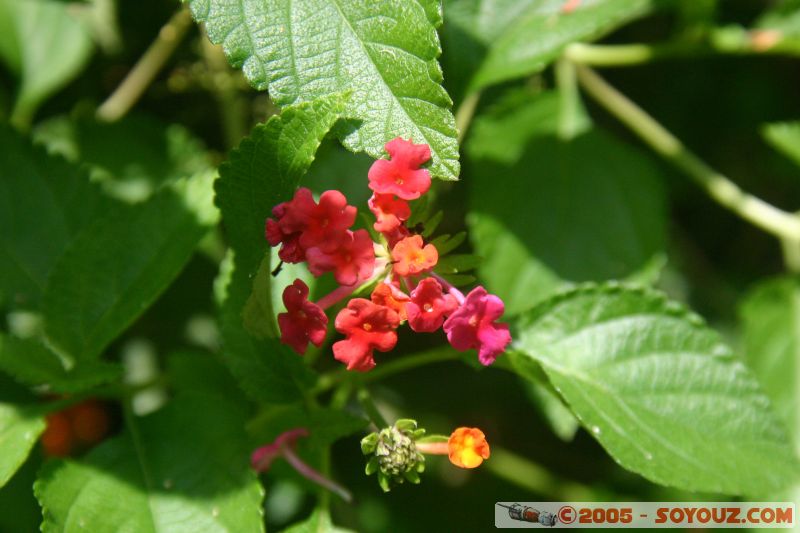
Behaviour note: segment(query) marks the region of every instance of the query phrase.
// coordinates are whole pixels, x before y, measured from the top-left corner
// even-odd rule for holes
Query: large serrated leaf
[[[344,115],[360,122],[340,131],[343,143],[352,150],[365,151],[375,158],[384,156],[383,144],[398,136],[429,144],[432,152],[432,174],[443,179],[457,179],[459,172],[457,135],[449,97],[441,85],[442,73],[437,61],[440,50],[438,36],[429,16],[437,20],[438,4],[435,0],[410,1],[392,0],[377,2],[370,0],[187,0],[195,19],[205,23],[211,42],[222,43],[232,64],[242,67],[246,77],[257,89],[269,91],[271,97],[280,107],[311,100],[347,90],[353,92]]]
[[[489,290],[503,298],[509,313],[522,311],[555,290],[576,282],[626,278],[648,268],[665,246],[665,201],[657,167],[644,155],[598,129],[566,142],[548,134],[535,124],[530,126],[528,140],[516,158],[495,160],[492,151],[478,150],[477,139],[469,144],[471,155],[473,145],[477,153],[474,177],[471,181],[469,225],[476,254],[484,259],[478,272]],[[502,136],[502,131],[484,121],[482,132]],[[518,131],[512,130],[513,145],[521,144]],[[507,120],[501,115],[496,120],[502,124]],[[549,109],[550,99],[541,102]],[[539,102],[530,105],[536,110]]]
[[[41,415],[28,410],[22,406],[5,403],[0,403],[0,487],[6,484],[11,477],[24,462],[36,441],[45,428],[45,422]]]
[[[782,417],[795,436],[795,445],[800,447],[800,422],[798,406],[800,402],[800,384],[797,379],[800,362],[800,280],[792,277],[781,277],[763,282],[750,291],[741,305],[740,312],[743,328],[744,354],[749,365],[754,371]]]
[[[785,431],[751,372],[721,343],[718,335],[703,324],[701,319],[653,291],[612,286],[589,285],[552,298],[524,315],[517,325],[516,346],[525,356],[536,359],[586,428],[621,465],[657,483],[693,490],[733,494],[764,495],[794,482],[799,470]]]
[[[116,209],[85,228],[60,258],[48,279],[44,297],[45,332],[50,343],[62,356],[76,360],[96,358],[105,347],[152,303],[179,273],[191,256],[198,242],[216,221],[211,208],[211,177],[199,175],[165,189],[145,202]]]
[[[128,417],[127,432],[98,446],[81,460],[55,461],[44,468],[34,488],[43,510],[42,532],[85,530],[99,533],[124,531],[149,532],[263,532],[262,501],[263,490],[249,466],[247,437],[243,430],[244,413],[230,402],[215,396],[184,394],[163,410],[144,418]]]
[[[323,138],[343,115],[348,96],[339,94],[330,97],[286,108],[280,115],[272,117],[267,123],[256,127],[230,155],[230,159],[220,169],[220,178],[216,185],[216,203],[220,208],[228,240],[233,251],[234,269],[221,310],[222,320],[223,356],[226,362],[247,393],[256,400],[267,402],[293,401],[301,398],[301,385],[311,383],[313,377],[297,355],[288,351],[275,338],[274,318],[262,312],[249,314],[248,325],[251,331],[257,331],[265,337],[259,340],[246,331],[243,324],[243,312],[253,289],[253,282],[260,265],[264,273],[270,271],[270,252],[264,236],[264,223],[276,204],[290,199],[301,178],[308,169]],[[261,302],[268,307],[272,301],[269,276],[261,276],[259,287]],[[259,325],[251,320],[262,320]]]
[[[12,302],[23,307],[34,307],[38,304],[48,276],[56,261],[67,246],[79,232],[113,205],[89,179],[85,172],[57,157],[47,155],[43,149],[32,145],[6,126],[0,126],[0,222],[0,292],[6,292]]]
[[[23,339],[0,333],[0,369],[14,377],[17,381],[30,386],[40,387],[50,393],[72,393],[79,392],[116,379],[122,375],[122,366],[102,361],[82,361],[70,368],[65,367],[63,360],[36,339]]]

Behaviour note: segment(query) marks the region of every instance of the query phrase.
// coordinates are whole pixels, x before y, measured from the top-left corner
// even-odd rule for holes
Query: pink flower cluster
[[[504,310],[503,301],[479,286],[465,296],[433,271],[439,259],[437,248],[405,226],[411,215],[410,201],[426,193],[431,185],[430,173],[421,166],[430,159],[430,147],[397,138],[385,145],[390,158],[376,160],[368,172],[369,188],[374,192],[367,205],[375,216],[374,230],[382,235],[381,243],[374,243],[366,229],[351,230],[357,211],[338,190],[325,191],[315,203],[310,189],[300,188],[291,200],[275,206],[265,228],[266,240],[273,246],[280,245],[279,258],[288,263],[307,262],[309,270],[315,277],[330,271],[341,286],[315,303],[308,300],[309,288],[298,278],[282,293],[287,312],[278,315],[282,341],[302,355],[310,343],[320,347],[324,341],[328,322],[325,310],[365,286],[374,286],[370,299],[354,298],[336,316],[335,329],[347,337],[333,344],[334,356],[351,370],[366,371],[375,366],[373,351],[391,351],[397,343],[397,328],[405,321],[414,332],[433,332],[442,327],[452,347],[460,351],[477,349],[481,364],[490,365],[512,341],[507,324],[497,323]]]

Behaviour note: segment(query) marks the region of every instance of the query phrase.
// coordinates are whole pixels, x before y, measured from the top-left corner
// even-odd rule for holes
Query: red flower
[[[423,247],[423,238],[417,234],[401,239],[393,248],[391,254],[394,261],[394,272],[400,276],[416,275],[431,269],[435,266],[438,261],[438,252],[434,245],[428,244]]]
[[[301,233],[299,241],[301,246],[306,250],[315,246],[326,252],[330,252],[336,249],[342,240],[346,239],[346,231],[352,226],[355,221],[357,210],[354,206],[348,206],[346,198],[341,192],[332,190],[322,193],[319,204],[315,204],[311,198],[309,189],[301,189],[298,194],[302,191],[308,191],[310,201],[305,201],[297,207],[302,210],[302,218],[305,223],[305,228]]]
[[[368,200],[368,205],[370,209],[375,215],[377,220],[373,226],[376,231],[383,232],[391,232],[395,230],[405,221],[410,217],[411,213],[410,207],[406,201],[398,198],[392,194],[380,194],[376,193]]]
[[[371,299],[373,303],[383,306],[388,307],[398,313],[399,318],[402,322],[407,319],[406,304],[409,300],[409,296],[392,284],[383,283],[379,283],[373,291],[371,295]]]
[[[285,262],[296,263],[305,260],[305,251],[315,246],[325,252],[334,251],[342,241],[347,239],[347,229],[354,223],[357,210],[352,206],[348,206],[345,196],[337,190],[327,191],[321,195],[319,205],[314,201],[311,191],[306,188],[300,188],[296,192],[292,200],[276,205],[272,212],[274,218],[267,219],[265,227],[265,236],[271,246],[282,244],[279,256]]]
[[[337,360],[346,364],[348,370],[366,371],[375,366],[373,355],[373,349],[383,352],[393,349],[397,341],[397,336],[394,330],[399,326],[400,320],[398,314],[393,310],[387,307],[377,305],[370,301],[362,298],[355,298],[349,302],[347,307],[339,312],[335,321],[336,330],[346,335],[347,339],[336,342],[333,346],[334,355]]]
[[[319,347],[323,343],[327,329],[328,319],[323,310],[315,304],[307,300],[309,292],[308,286],[301,279],[296,279],[292,285],[287,286],[283,293],[283,299],[287,312],[278,314],[278,322],[281,332],[281,342],[290,346],[299,354],[304,354],[309,342]]]
[[[375,161],[371,167],[368,174],[370,189],[379,194],[394,194],[405,200],[412,200],[418,198],[430,189],[431,181],[429,172],[419,166],[431,159],[430,148],[425,144],[416,145],[399,137],[385,144],[385,148],[392,159],[380,159]]]
[[[267,218],[265,225],[265,238],[272,247],[282,244],[279,254],[280,259],[288,263],[298,263],[305,260],[305,250],[300,244],[300,238],[307,225],[307,213],[314,204],[310,189],[301,188],[296,191],[295,195],[291,201],[281,203],[275,206],[272,211],[273,218]]]
[[[450,294],[444,294],[440,283],[435,278],[424,278],[411,293],[410,301],[406,305],[409,325],[415,332],[433,332],[442,326],[446,316],[451,314],[458,306],[457,300]]]
[[[464,351],[473,347],[479,351],[479,360],[484,365],[491,365],[511,341],[508,324],[494,322],[503,315],[504,305],[501,299],[494,295],[488,294],[485,288],[478,286],[469,293],[463,303],[444,323],[444,328],[449,342],[456,350]]]
[[[375,263],[374,245],[367,230],[361,229],[354,232],[348,230],[343,241],[339,243],[339,247],[331,253],[326,253],[316,246],[305,251],[309,269],[314,276],[319,276],[326,272],[333,271],[336,281],[342,285],[352,285],[367,280],[372,274]]]
[[[265,225],[265,235],[266,239],[271,246],[276,246],[282,244],[281,248],[278,253],[281,260],[288,263],[298,263],[305,260],[305,253],[303,249],[299,244],[300,232],[290,230],[280,223],[280,216],[275,213],[285,213],[285,209],[286,203],[281,203],[273,209],[273,213],[278,219],[267,218]]]

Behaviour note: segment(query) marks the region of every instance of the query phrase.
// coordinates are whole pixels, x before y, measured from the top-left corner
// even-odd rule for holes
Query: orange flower
[[[406,304],[409,300],[409,296],[393,285],[381,282],[375,288],[371,295],[371,300],[373,303],[387,307],[397,312],[401,321],[407,320],[406,308]]]
[[[438,263],[438,251],[434,245],[428,244],[423,247],[423,238],[417,234],[401,239],[392,250],[392,258],[395,262],[394,267],[394,272],[400,276],[416,275],[431,269]]]
[[[486,459],[490,458],[490,448],[483,432],[476,428],[459,427],[451,435],[448,441],[448,455],[451,462],[456,466],[463,468],[476,468]]]

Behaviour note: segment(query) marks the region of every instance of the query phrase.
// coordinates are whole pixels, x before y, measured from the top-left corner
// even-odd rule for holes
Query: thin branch
[[[458,142],[461,143],[464,139],[481,96],[481,92],[476,92],[466,96],[457,110],[455,116],[455,121],[458,132]]]
[[[734,34],[725,29],[719,29],[712,32],[708,40],[701,42],[671,42],[655,44],[645,44],[637,43],[617,45],[603,45],[580,43],[573,43],[565,49],[564,56],[571,61],[588,66],[605,67],[623,67],[640,65],[663,59],[692,58],[723,55],[732,56],[760,55],[779,56],[800,56],[800,50],[795,46],[782,44],[782,35],[774,30],[739,31]]]
[[[791,213],[782,210],[744,191],[728,178],[712,168],[688,149],[671,133],[633,102],[609,84],[590,68],[578,65],[576,69],[579,81],[586,92],[608,111],[626,125],[654,150],[689,176],[709,194],[715,201],[754,225],[780,238],[796,241],[800,240],[800,218]]]
[[[126,114],[138,100],[175,50],[190,27],[192,20],[189,11],[185,8],[180,8],[160,30],[158,36],[134,66],[122,82],[106,101],[101,104],[97,111],[97,117],[101,120],[112,122],[118,120]]]

